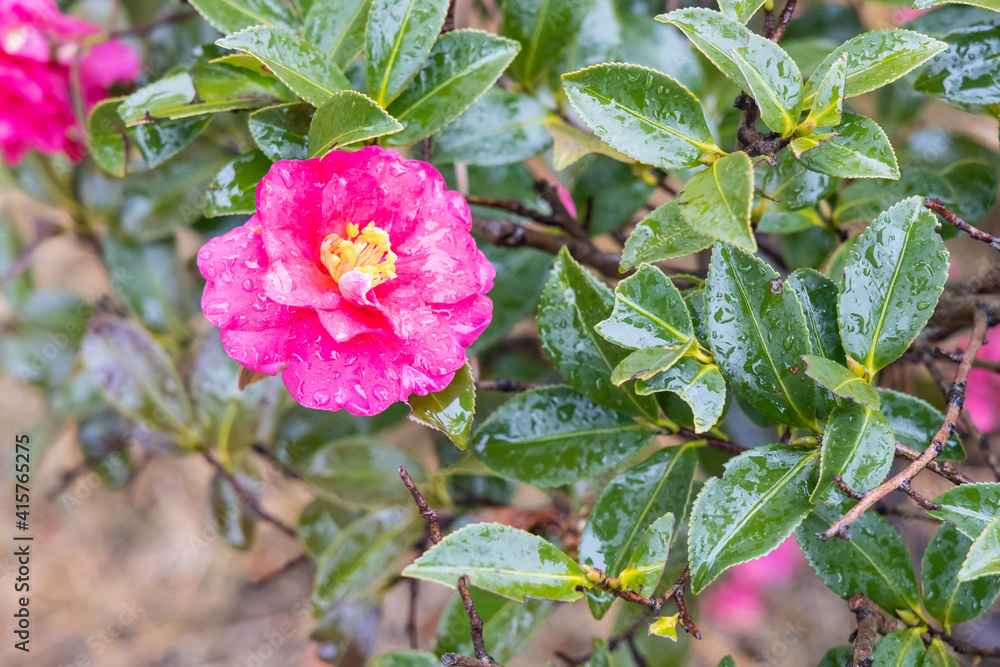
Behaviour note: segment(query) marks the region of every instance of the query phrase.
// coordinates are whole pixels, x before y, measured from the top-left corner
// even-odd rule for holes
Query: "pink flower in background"
[[[471,215],[462,195],[447,190],[444,180],[432,166],[374,146],[351,152],[335,151],[322,158],[276,162],[257,188],[257,214],[241,227],[208,242],[198,254],[198,266],[207,281],[201,305],[208,320],[221,328],[226,352],[248,369],[273,375],[280,371],[290,392],[306,407],[371,415],[384,410],[393,402],[443,389],[466,361],[465,348],[472,344],[491,321],[492,303],[485,295],[492,287],[495,271],[470,237]]]
[[[0,149],[6,162],[16,165],[27,151],[34,149],[49,153],[63,152],[74,162],[84,154],[83,135],[74,113],[70,81],[74,61],[79,57],[79,80],[82,100],[87,110],[108,95],[108,89],[113,83],[133,81],[140,71],[140,61],[136,52],[118,41],[108,41],[81,52],[83,38],[101,32],[98,26],[62,15],[53,0],[0,0]]]
[[[964,405],[977,428],[987,434],[1000,428],[1000,375],[985,369],[973,368],[969,375]],[[980,349],[976,358],[1000,361],[1000,333],[991,330],[987,335],[987,342]]]

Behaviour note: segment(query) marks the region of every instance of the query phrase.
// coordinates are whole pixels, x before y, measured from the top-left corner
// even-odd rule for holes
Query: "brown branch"
[[[857,626],[850,640],[854,645],[854,651],[849,667],[871,667],[873,661],[872,652],[879,634],[889,634],[895,627],[895,621],[867,598],[863,593],[856,593],[848,601],[849,608],[855,615]]]
[[[950,224],[960,230],[965,232],[974,239],[988,244],[997,250],[1000,250],[1000,239],[973,227],[968,223],[950,211],[939,197],[933,200],[924,197],[923,202],[924,206],[937,214]]]
[[[985,657],[1000,657],[1000,647],[988,647],[990,648],[979,647],[967,642],[955,638],[948,634],[940,633],[934,633],[953,648],[957,652],[965,655],[969,655]]]
[[[856,500],[861,500],[865,495],[864,493],[858,492],[849,487],[843,479],[841,475],[834,475],[833,480],[839,489],[847,496]]]
[[[247,507],[261,520],[272,525],[291,538],[298,541],[298,535],[295,530],[270,513],[264,510],[252,492],[245,487],[207,450],[201,450],[202,455],[229,484],[237,494],[241,503]]]
[[[973,480],[956,469],[951,462],[945,461],[930,461],[926,467],[926,469],[946,479],[956,485],[973,483]],[[922,453],[896,440],[895,447],[895,456],[911,461],[916,461]]]
[[[409,579],[409,601],[406,626],[407,633],[410,649],[416,649],[419,647],[419,638],[416,617],[416,611],[419,593],[419,579]]]
[[[898,487],[898,489],[906,494],[925,510],[930,511],[938,511],[942,509],[941,506],[932,502],[924,496],[913,489],[909,480],[902,482]]]
[[[691,439],[705,440],[707,444],[717,449],[734,455],[738,455],[746,451],[746,448],[739,445],[734,442],[713,436],[704,434],[700,434],[689,428],[685,427],[680,427],[676,433]],[[664,433],[672,435],[675,433],[669,432]]]
[[[774,33],[769,38],[776,43],[781,39],[788,27],[797,4],[797,0],[788,0],[778,20]]]
[[[974,359],[984,341],[985,334],[990,322],[995,320],[993,314],[985,306],[977,310],[968,346],[962,362],[956,372],[954,381],[948,394],[947,409],[944,422],[925,451],[903,471],[865,494],[864,498],[846,514],[835,522],[823,535],[824,540],[836,536],[848,539],[847,527],[880,499],[903,484],[907,483],[929,464],[942,450],[946,441],[954,429],[963,404],[967,379]]]

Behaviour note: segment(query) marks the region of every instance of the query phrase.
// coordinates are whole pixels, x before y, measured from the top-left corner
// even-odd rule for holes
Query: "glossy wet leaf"
[[[131,130],[132,139],[142,155],[148,167],[152,168],[158,166],[178,153],[198,137],[211,121],[211,115],[174,120],[150,122],[134,126]]]
[[[547,149],[552,144],[552,137],[544,124],[552,119],[552,113],[532,97],[522,94],[510,92],[494,87],[460,116],[437,134],[433,144],[435,159],[447,162],[461,162],[483,166],[489,166],[523,161]]]
[[[471,445],[478,458],[491,469],[508,478],[541,487],[555,486],[589,478],[611,467],[637,451],[654,437],[653,433],[634,421],[630,415],[597,405],[566,387],[550,387],[525,392],[510,400],[493,413],[474,434]]]
[[[445,389],[422,396],[416,395],[411,396],[408,401],[413,411],[408,418],[444,432],[459,449],[465,449],[470,438],[472,421],[475,413],[475,384],[470,366],[467,362],[456,374],[454,378]]]
[[[915,9],[927,9],[938,6],[948,4],[961,4],[979,7],[986,9],[991,9],[995,11],[1000,11],[1000,2],[997,0],[916,0],[913,5]]]
[[[247,550],[252,547],[257,533],[258,523],[256,517],[226,477],[217,472],[212,478],[209,487],[209,503],[214,529],[232,546],[241,550]],[[243,477],[242,473],[237,473],[238,478]],[[241,479],[242,484],[246,484],[246,479]]]
[[[558,89],[558,79],[555,75],[564,72],[575,71],[591,65],[615,61],[636,62],[619,56],[622,43],[622,26],[614,0],[591,0],[586,14],[582,20],[580,28],[566,49],[560,63],[548,70],[550,83],[554,89]]]
[[[916,90],[935,95],[949,102],[967,105],[995,105],[1000,103],[1000,83],[996,75],[996,62],[1000,55],[1000,24],[981,23],[956,30],[941,37],[948,48],[925,66],[914,84]]]
[[[305,17],[302,37],[328,56],[339,69],[343,70],[363,50],[368,17],[372,2],[368,0],[316,0]]]
[[[899,533],[883,518],[875,512],[865,512],[848,528],[853,539],[847,540],[836,538],[825,541],[819,537],[825,531],[852,506],[853,502],[840,506],[818,506],[808,516],[796,532],[798,542],[811,566],[828,588],[845,600],[859,591],[891,614],[898,610],[919,610],[919,594],[911,557]]]
[[[943,289],[948,267],[948,255],[935,228],[937,222],[933,213],[924,208],[920,198],[914,196],[886,211],[867,228],[853,249],[844,269],[844,279],[839,304],[839,323],[845,350],[873,374],[901,356],[927,323]]]
[[[436,40],[444,21],[448,3],[441,0],[372,0],[367,27],[365,50],[365,74],[369,96],[384,108],[401,93],[420,68]]]
[[[252,214],[256,212],[256,191],[258,183],[266,175],[272,164],[271,160],[258,149],[241,155],[222,168],[209,187],[204,213],[208,217],[237,214]]]
[[[190,285],[186,278],[176,244],[173,239],[141,244],[128,242],[110,234],[102,239],[102,248],[106,265],[114,281],[114,290],[129,310],[152,329],[177,335],[184,335],[187,330],[187,321],[190,316],[191,304]]]
[[[818,355],[838,363],[846,363],[839,332],[837,306],[839,291],[833,281],[817,271],[810,269],[798,269],[788,276],[785,282],[794,289],[803,308],[814,352]]]
[[[602,64],[564,75],[563,86],[572,105],[586,125],[600,138],[617,150],[641,162],[669,169],[690,168],[699,164],[700,158],[706,155],[724,153],[715,145],[699,101],[688,89],[667,75],[636,65]]]
[[[395,507],[376,511],[356,519],[341,530],[316,562],[317,570],[312,599],[316,608],[323,609],[347,598],[357,598],[372,594],[379,590],[396,572],[394,565],[403,554],[410,550],[420,537],[425,527],[417,513],[408,507]]]
[[[684,32],[696,47],[737,86],[748,93],[757,101],[763,122],[773,130],[787,137],[798,123],[803,101],[802,77],[795,62],[775,43],[747,30],[741,23],[715,11],[699,8],[677,10],[655,18],[660,21],[674,25]]]
[[[386,140],[391,145],[404,145],[416,142],[436,132],[464,112],[489,89],[511,62],[520,48],[517,42],[476,30],[456,30],[443,35],[436,41],[425,62],[410,85],[387,107],[387,111],[403,125],[404,129]]]
[[[536,81],[556,65],[581,28],[585,16],[590,8],[589,3],[576,0],[508,0],[502,4],[502,19],[501,34],[521,43],[522,48],[511,68],[511,75],[532,90]]]
[[[951,632],[951,626],[971,620],[987,611],[1000,593],[1000,576],[984,577],[968,582],[958,581],[957,575],[971,548],[973,542],[949,523],[944,523],[938,529],[924,553],[921,564],[924,606],[931,615],[943,625],[945,632]]]
[[[879,88],[900,78],[945,49],[947,45],[940,41],[919,33],[900,29],[891,29],[866,32],[847,41],[832,52],[817,68],[806,86],[806,102],[811,104],[825,75],[844,52],[849,54],[843,97],[850,98]]]
[[[715,244],[707,283],[706,304],[708,337],[717,363],[735,390],[765,415],[778,422],[815,430],[816,394],[815,384],[802,370],[801,356],[812,354],[812,346],[802,307],[793,289],[782,280],[774,270],[752,255],[728,245]]]
[[[623,587],[650,597],[659,582],[668,558],[673,535],[674,521],[674,513],[668,513],[655,521],[648,527],[632,553],[627,564],[620,574],[619,578]]]
[[[243,30],[228,37],[218,40],[217,44],[227,48],[239,50],[254,56],[300,97],[311,104],[318,107],[335,92],[351,88],[350,84],[338,67],[318,49],[298,36],[280,29],[256,27]]]
[[[409,649],[394,651],[377,656],[367,663],[367,667],[440,667],[441,663],[438,657],[428,652]]]
[[[920,628],[911,628],[890,633],[877,642],[872,653],[874,667],[921,667],[925,651]]]
[[[837,395],[851,400],[856,403],[864,405],[876,411],[880,408],[880,397],[873,386],[862,378],[855,375],[848,369],[840,364],[816,355],[807,355],[802,358],[806,365],[805,373],[819,384]]]
[[[954,191],[946,179],[940,175],[928,169],[910,167],[904,170],[899,179],[865,179],[854,182],[840,194],[834,214],[834,221],[840,224],[853,221],[869,222],[887,209],[909,197],[917,195],[930,198],[942,198],[949,207],[954,206]]]
[[[992,520],[1000,515],[1000,483],[976,483],[961,485],[948,490],[934,498],[932,502],[943,507],[939,510],[929,510],[928,513],[936,517],[953,523],[964,535],[973,540],[977,539]]]
[[[346,90],[334,93],[316,110],[309,129],[308,142],[308,157],[318,157],[343,146],[385,135],[399,132],[403,126],[365,95],[354,91]]]
[[[719,421],[726,407],[726,383],[722,373],[716,364],[704,364],[689,358],[682,358],[670,368],[646,380],[637,380],[636,391],[641,395],[667,391],[675,394],[688,405],[692,412],[694,428],[697,433],[705,432],[711,428]]]
[[[221,32],[229,34],[251,26],[268,26],[296,30],[298,23],[292,5],[282,0],[192,0],[190,3],[208,23]]]
[[[594,637],[593,642],[593,649],[591,653],[591,657],[584,665],[584,667],[617,667],[613,656],[607,645],[606,641],[598,637]]]
[[[767,196],[778,202],[766,201],[766,211],[795,211],[814,206],[821,200],[826,198],[834,191],[836,183],[830,176],[807,169],[787,151],[783,151],[777,155],[777,164],[772,167],[764,167],[760,187]]]
[[[615,290],[615,302],[611,317],[597,324],[595,330],[607,340],[623,347],[639,350],[655,346],[662,347],[685,344],[693,338],[693,330],[689,313],[680,293],[669,278],[659,268],[649,265],[642,265],[636,273],[618,283]]]
[[[658,207],[637,224],[635,228],[626,240],[622,255],[621,270],[625,270],[645,262],[657,262],[694,253],[710,246],[714,240],[694,231],[681,215],[676,200],[672,201]]]
[[[314,110],[310,104],[296,103],[274,106],[254,111],[249,115],[248,124],[251,135],[258,148],[273,161],[289,159],[306,159],[308,152],[308,135]]]
[[[784,541],[809,512],[809,479],[816,465],[817,452],[786,445],[766,445],[749,450],[730,460],[723,477],[708,480],[695,501],[691,519],[689,553],[693,593],[700,593],[724,571],[730,567],[767,554]]]
[[[802,153],[799,159],[808,168],[822,173],[845,178],[899,178],[899,172],[894,152],[883,130],[873,121],[858,114],[844,112],[841,124],[834,128],[822,128],[822,132],[830,131],[836,134]]]
[[[887,388],[877,388],[881,401],[881,410],[892,426],[897,440],[920,452],[924,451],[944,422],[944,414],[923,399]],[[942,451],[936,458],[940,460],[953,461],[965,460],[965,452],[957,434],[952,433]]]
[[[985,577],[994,577],[1000,574],[1000,517],[996,517],[989,522],[978,537],[974,540],[964,561],[958,573],[958,581],[963,582],[978,581]]]
[[[656,187],[638,176],[636,167],[602,156],[595,156],[582,165],[582,170],[578,174],[570,190],[578,212],[578,220],[590,220],[589,231],[592,235],[610,232],[626,225],[647,202]]]
[[[584,595],[575,587],[588,585],[581,567],[552,544],[533,534],[511,527],[494,523],[479,523],[467,526],[448,535],[403,570],[403,576],[437,582],[455,589],[459,577],[465,575],[471,585],[520,602],[527,598],[573,601]]]
[[[491,656],[498,662],[506,662],[518,655],[531,640],[554,605],[549,601],[528,599],[524,604],[475,588],[471,588],[470,593],[484,625],[483,637]],[[469,618],[461,597],[456,594],[449,601],[441,615],[437,628],[437,638],[434,653],[438,655],[448,652],[474,656]]]
[[[927,648],[921,663],[921,667],[961,667],[949,653],[944,643],[938,636],[931,640],[931,645]]]
[[[804,123],[815,123],[816,127],[835,126],[840,124],[842,118],[846,76],[850,54],[846,51],[836,59],[825,73],[818,87],[808,115]]]
[[[720,10],[723,14],[744,24],[746,24],[749,20],[764,3],[765,0],[720,0],[719,5]]]
[[[811,497],[812,502],[842,502],[843,494],[835,485],[833,477],[839,474],[850,489],[863,493],[873,488],[883,481],[892,464],[895,448],[891,425],[881,413],[863,405],[845,401],[831,412],[822,444],[819,480]]]
[[[714,162],[706,169],[696,174],[686,182],[683,190],[677,197],[681,216],[696,233],[755,252],[758,246],[751,229],[751,211],[754,190],[752,164],[744,152],[735,152]]]
[[[110,98],[100,102],[91,110],[87,123],[87,129],[90,152],[96,163],[105,171],[114,176],[122,177],[125,173],[126,163],[127,136],[125,125],[117,113],[117,108],[123,98]]]
[[[654,400],[635,396],[633,389],[615,387],[609,379],[614,369],[628,352],[601,337],[593,328],[600,322],[611,316],[615,297],[609,288],[585,269],[563,248],[558,255],[540,301],[537,320],[542,346],[556,368],[570,385],[596,403],[621,411],[655,417],[657,412]]]
[[[638,350],[630,354],[615,367],[611,377],[612,383],[618,386],[630,380],[647,380],[660,373],[667,371],[680,361],[695,343],[691,341],[666,347],[652,347]]]
[[[854,647],[851,645],[836,647],[827,651],[817,667],[844,667],[850,662],[853,657]],[[724,667],[737,667],[730,657],[730,662]],[[723,667],[721,664],[717,667]]]
[[[345,507],[357,507],[361,509],[374,506],[398,505],[406,506],[410,497],[405,487],[399,482],[398,468],[404,466],[418,485],[426,479],[426,473],[420,461],[398,448],[370,437],[355,436],[336,439],[322,447],[301,465],[297,466],[297,471],[318,497]]]

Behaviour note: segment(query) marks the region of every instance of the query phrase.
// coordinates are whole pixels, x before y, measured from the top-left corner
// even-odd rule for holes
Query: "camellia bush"
[[[529,663],[640,667],[686,665],[698,621],[697,600],[728,568],[769,554],[791,536],[857,628],[820,666],[946,666],[998,658],[1000,649],[960,640],[953,630],[987,612],[1000,592],[1000,454],[962,408],[975,398],[995,426],[997,377],[998,363],[980,355],[1000,312],[997,216],[996,118],[1000,115],[1000,4],[993,0],[856,3],[737,0],[701,3],[630,0],[513,0],[448,4],[448,0],[120,0],[115,11],[98,3],[0,0],[0,139],[7,184],[62,212],[34,226],[4,225],[0,269],[8,311],[0,346],[4,371],[44,394],[50,434],[73,424],[84,459],[111,488],[129,483],[137,452],[201,458],[215,473],[207,492],[218,532],[236,548],[251,549],[261,521],[296,539],[317,573],[311,601],[319,654],[333,664],[384,667],[501,664],[515,658],[559,600],[615,617],[588,656],[530,656]],[[385,592],[406,579],[457,588],[433,639],[412,634],[413,649],[372,656],[372,627]],[[112,289],[95,303],[37,286],[30,262],[34,249],[56,235],[71,237],[105,264]],[[314,496],[293,527],[266,510],[264,465],[305,482]],[[918,564],[887,514],[896,512],[938,524]],[[435,452],[387,445],[380,433],[408,419],[435,430]],[[513,498],[521,486],[536,487],[550,502],[544,511],[522,512]],[[932,498],[910,485],[918,474],[951,488]],[[976,270],[955,259],[972,252],[989,257]]]

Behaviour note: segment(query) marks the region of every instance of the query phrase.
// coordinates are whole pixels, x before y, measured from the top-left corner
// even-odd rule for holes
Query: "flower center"
[[[351,223],[346,224],[346,239],[334,234],[328,235],[321,244],[321,260],[333,279],[339,283],[344,274],[352,270],[361,272],[371,278],[371,287],[375,287],[396,277],[395,266],[396,254],[391,251],[388,233],[370,222],[361,230],[357,224]]]

